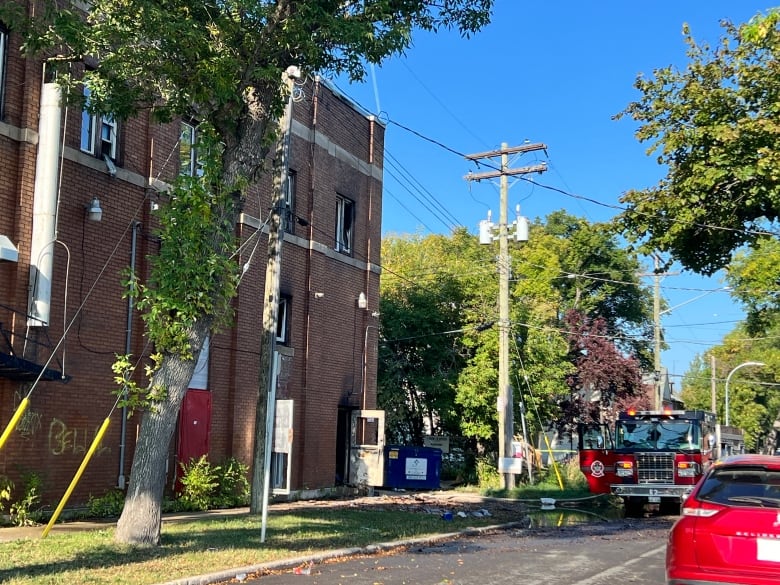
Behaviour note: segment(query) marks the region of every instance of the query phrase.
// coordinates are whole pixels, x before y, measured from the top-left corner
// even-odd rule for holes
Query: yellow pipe
[[[0,438],[0,450],[1,450],[12,432],[15,428],[19,420],[29,404],[29,397],[25,397],[21,402],[5,430]]]
[[[553,454],[549,440],[549,439],[544,431],[542,434],[544,438],[547,448],[550,459],[552,462],[553,468],[555,472],[558,481],[559,487],[563,492],[564,488],[563,483],[558,466]]]
[[[49,522],[43,532],[41,538],[45,538],[55,523],[58,517],[68,500],[71,494],[81,477],[107,429],[111,418],[107,417],[102,424],[72,481]]]

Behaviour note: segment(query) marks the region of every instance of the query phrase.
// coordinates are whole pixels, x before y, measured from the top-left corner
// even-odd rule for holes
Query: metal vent
[[[674,468],[675,454],[671,452],[656,453],[650,452],[636,453],[638,483],[674,483]]]

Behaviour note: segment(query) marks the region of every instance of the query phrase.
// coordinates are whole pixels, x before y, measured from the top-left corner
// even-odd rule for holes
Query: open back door
[[[349,485],[358,486],[381,487],[384,483],[384,410],[356,410],[351,413],[349,460]]]
[[[610,493],[610,485],[618,482],[615,472],[615,457],[613,439],[613,432],[609,425],[596,423],[579,423],[578,428],[578,434],[579,460],[581,472],[585,475],[591,493]]]

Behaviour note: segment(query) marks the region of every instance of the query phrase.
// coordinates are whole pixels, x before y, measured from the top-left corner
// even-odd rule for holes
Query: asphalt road
[[[463,537],[395,551],[331,561],[282,570],[262,575],[250,575],[242,582],[263,585],[502,585],[590,585],[611,584],[658,585],[664,583],[664,560],[666,537],[674,517],[661,517],[585,524],[575,526],[522,529],[517,528],[476,536]]]

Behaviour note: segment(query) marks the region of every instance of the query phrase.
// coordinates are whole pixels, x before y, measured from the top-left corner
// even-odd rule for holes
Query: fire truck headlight
[[[629,461],[617,461],[615,467],[617,477],[633,477],[633,462]]]
[[[686,462],[682,461],[677,463],[677,471],[678,477],[694,477],[699,474],[699,465],[695,462]]]

